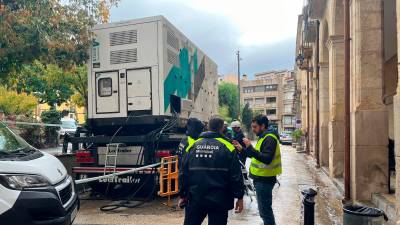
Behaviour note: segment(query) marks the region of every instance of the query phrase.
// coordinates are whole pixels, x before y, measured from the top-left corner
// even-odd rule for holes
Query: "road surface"
[[[312,161],[309,161],[305,155],[301,153],[296,153],[294,149],[288,146],[282,146],[283,174],[279,178],[280,185],[275,186],[273,207],[278,225],[297,225],[302,224],[302,206],[301,202],[302,198],[300,192],[303,189],[311,187],[318,189],[318,195],[316,199],[316,224],[323,225],[337,225],[342,224],[341,203],[341,198],[340,194],[328,177],[323,173],[316,169]],[[179,209],[168,207],[160,203],[167,201],[164,199],[158,199],[152,202],[147,203],[137,208],[129,209],[124,208],[114,212],[110,212],[106,213],[99,210],[99,207],[108,203],[110,201],[90,200],[83,200],[81,204],[81,209],[76,219],[74,224],[79,225],[150,225],[183,224],[184,212]],[[230,212],[228,224],[237,225],[249,225],[262,224],[258,213],[257,204],[253,195],[253,202],[247,195],[245,198],[245,209],[243,213],[237,214]]]

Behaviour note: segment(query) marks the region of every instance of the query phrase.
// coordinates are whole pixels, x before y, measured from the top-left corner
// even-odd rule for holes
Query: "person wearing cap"
[[[230,131],[229,125],[225,120],[224,122],[223,131],[223,135],[230,140],[232,140],[233,136],[233,133],[231,129]]]
[[[242,148],[246,148],[245,144],[244,144],[243,140],[245,137],[241,129],[241,123],[238,121],[234,121],[231,123],[231,127],[233,131],[233,135],[232,140],[234,140],[238,142],[242,147]],[[245,165],[247,155],[246,154],[244,151],[242,151],[238,153],[239,158],[243,165]]]
[[[187,138],[183,139],[179,145],[178,148],[177,155],[178,155],[180,159],[179,161],[181,161],[183,155],[187,153],[187,152],[199,137],[201,133],[204,129],[204,125],[199,119],[195,118],[189,118],[186,126],[187,130],[186,132]]]

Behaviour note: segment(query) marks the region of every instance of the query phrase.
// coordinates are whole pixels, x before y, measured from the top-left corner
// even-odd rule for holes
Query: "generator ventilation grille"
[[[137,62],[138,59],[137,54],[137,50],[136,48],[134,49],[128,49],[124,50],[112,51],[110,53],[110,64],[121,64],[126,63]]]
[[[169,49],[167,49],[167,61],[171,64],[176,66],[179,67],[178,55],[174,52]]]
[[[168,30],[167,33],[167,41],[168,45],[172,47],[177,50],[179,50],[179,40],[176,36],[172,31]]]
[[[114,46],[121,45],[137,43],[138,39],[137,32],[137,30],[127,30],[129,31],[125,31],[110,33],[110,46]]]

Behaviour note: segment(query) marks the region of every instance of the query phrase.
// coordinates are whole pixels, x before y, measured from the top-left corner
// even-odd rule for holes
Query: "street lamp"
[[[237,58],[237,66],[238,72],[237,76],[238,82],[238,120],[240,120],[240,90],[241,92],[240,87],[240,80],[241,76],[240,67],[240,62],[242,59],[240,56],[240,51],[238,51],[236,52]]]

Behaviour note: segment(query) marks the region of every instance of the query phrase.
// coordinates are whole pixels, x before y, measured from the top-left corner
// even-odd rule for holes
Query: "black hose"
[[[154,194],[156,188],[155,181],[156,183],[155,175],[153,182],[154,182],[152,191],[148,193],[150,194],[143,201],[139,201],[139,203],[134,204],[130,204],[130,200],[131,202],[135,197],[138,192],[145,186],[152,176],[148,176],[146,179],[135,191],[126,201],[121,201],[117,203],[112,204],[108,204],[100,207],[100,210],[106,212],[112,211],[123,207],[124,208],[134,208],[140,206],[149,201],[153,194]],[[176,113],[173,113],[173,118],[164,125],[163,127],[156,129],[152,131],[148,134],[148,139],[153,141],[151,141],[152,146],[156,149],[158,148],[160,138],[163,132],[172,129],[177,123],[179,118],[178,117]],[[141,162],[141,164],[144,157],[143,151],[143,147],[138,154],[142,153]],[[114,137],[121,130],[123,126],[122,125],[113,136]],[[108,185],[107,187],[107,193],[108,191]],[[128,119],[125,121],[128,122]],[[112,138],[110,142],[111,142],[113,138]],[[139,159],[139,154],[138,157]],[[153,159],[154,161],[154,156]]]
[[[150,180],[151,176],[146,177],[146,181],[142,183],[130,197],[129,199],[125,201],[121,201],[117,203],[109,204],[105,205],[100,207],[100,210],[106,212],[112,211],[121,208],[134,208],[140,206],[149,201],[152,196],[154,193],[156,185],[153,185],[153,189],[145,199],[146,200],[138,201],[139,203],[134,204],[130,204],[130,201],[132,201],[136,195],[145,185]],[[155,179],[153,181],[155,184]]]

